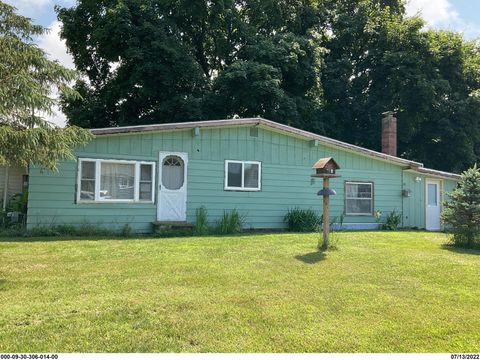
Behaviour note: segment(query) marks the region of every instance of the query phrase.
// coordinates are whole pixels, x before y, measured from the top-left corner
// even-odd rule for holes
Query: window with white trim
[[[261,163],[257,161],[247,161],[225,160],[225,190],[250,191],[259,191],[261,188]]]
[[[79,158],[78,171],[77,202],[154,202],[154,196],[155,162],[120,160],[88,159],[84,158]]]
[[[345,215],[373,215],[373,182],[345,182]]]

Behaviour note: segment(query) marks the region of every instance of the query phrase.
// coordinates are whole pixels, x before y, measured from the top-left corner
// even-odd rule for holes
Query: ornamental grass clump
[[[293,208],[288,211],[284,218],[284,221],[287,225],[288,229],[295,232],[317,232],[322,222],[321,217],[312,209],[307,209]]]
[[[210,229],[208,223],[208,214],[206,208],[203,206],[196,209],[196,220],[195,224],[194,233],[196,235],[205,235],[209,233]]]
[[[239,213],[236,209],[229,211],[224,211],[223,215],[217,223],[216,233],[220,234],[233,234],[242,232],[245,222],[245,217]]]
[[[396,212],[396,210],[394,210],[388,214],[385,219],[385,221],[380,227],[381,230],[388,230],[393,231],[398,230],[401,224],[402,220],[402,213]]]

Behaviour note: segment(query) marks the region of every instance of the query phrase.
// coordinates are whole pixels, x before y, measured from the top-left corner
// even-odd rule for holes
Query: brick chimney
[[[381,114],[383,115],[382,122],[382,152],[389,155],[397,156],[397,120],[395,116],[396,112],[388,111]]]

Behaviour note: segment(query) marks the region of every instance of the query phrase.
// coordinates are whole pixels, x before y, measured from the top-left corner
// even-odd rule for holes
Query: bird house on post
[[[320,159],[313,165],[313,169],[315,169],[315,174],[311,176],[318,177],[336,177],[340,176],[336,174],[336,170],[341,168],[340,167],[332,157],[327,157],[329,158],[324,158]]]
[[[329,199],[330,195],[336,195],[335,190],[329,188],[329,178],[340,177],[340,175],[336,174],[336,170],[341,169],[337,162],[331,157],[319,159],[313,166],[315,172],[311,177],[318,177],[323,178],[323,188],[316,194],[323,197],[323,243],[320,248],[324,250],[328,249],[329,245]]]

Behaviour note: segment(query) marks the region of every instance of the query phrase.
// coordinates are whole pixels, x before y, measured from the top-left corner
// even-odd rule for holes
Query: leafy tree
[[[414,145],[405,151],[406,155],[412,158],[417,158],[431,166],[440,169],[460,172],[475,163],[480,157],[478,146],[480,142],[480,80],[480,57],[479,48],[473,43],[464,41],[460,34],[442,31],[431,31],[426,34],[429,44],[429,56],[433,59],[432,67],[437,73],[437,77],[432,80],[434,92],[433,98],[431,102],[414,130],[410,143]]]
[[[31,23],[30,19],[15,14],[15,8],[0,1],[0,96],[1,100],[0,105],[0,165],[14,165],[27,166],[32,163],[50,169],[55,169],[58,160],[72,157],[72,147],[84,144],[91,138],[90,132],[74,126],[63,128],[59,128],[43,119],[42,114],[50,114],[57,100],[50,95],[53,88],[71,96],[75,96],[74,92],[68,87],[68,83],[75,78],[75,72],[65,68],[56,62],[47,59],[44,52],[32,42],[32,37],[44,34],[46,30],[42,27]]]
[[[330,15],[330,24],[333,35],[327,41],[327,48],[330,50],[325,59],[325,67],[321,77],[325,93],[324,121],[328,123],[329,132],[336,137],[352,143],[375,149],[380,148],[380,113],[389,110],[401,110],[398,115],[400,124],[400,150],[403,150],[401,140],[410,135],[405,130],[410,128],[402,118],[403,110],[409,113],[404,117],[409,121],[415,121],[415,117],[409,115],[418,113],[418,109],[407,108],[409,98],[421,99],[430,95],[431,89],[425,85],[425,78],[429,68],[418,62],[421,53],[426,50],[427,44],[419,31],[423,25],[419,19],[404,21],[401,15],[370,1],[362,1],[357,2],[345,1],[334,4]],[[422,104],[426,101],[418,101]]]
[[[104,1],[83,1],[73,8],[67,9],[59,9],[59,17],[63,22],[63,34],[72,53],[77,67],[86,75],[87,81],[79,80],[74,88],[81,94],[83,99],[64,98],[64,109],[70,123],[88,127],[104,127],[108,126],[140,124],[164,121],[183,121],[201,118],[200,103],[203,94],[204,80],[201,68],[192,57],[191,49],[184,42],[181,31],[172,20],[161,15],[160,10],[164,8],[156,1]]]
[[[462,178],[455,190],[448,194],[450,199],[444,203],[444,209],[442,213],[442,221],[452,229],[454,245],[461,246],[471,247],[480,245],[480,169],[475,166],[462,174]]]
[[[81,100],[64,99],[64,109],[71,124],[93,127],[206,119],[230,117],[234,115],[249,116],[267,116],[274,120],[298,124],[310,122],[319,106],[317,100],[320,89],[318,80],[320,44],[311,41],[318,36],[313,28],[318,21],[314,1],[239,0],[209,1],[104,0],[98,1],[82,0],[73,8],[58,8],[59,19],[63,22],[62,35],[74,57],[77,68],[86,75],[87,80],[79,81],[75,87],[82,96]]]
[[[63,107],[70,123],[86,127],[96,127],[221,118],[261,116],[380,151],[381,112],[397,110],[399,155],[442,170],[461,171],[480,159],[480,53],[478,45],[464,40],[460,34],[444,31],[424,31],[424,21],[417,17],[406,17],[402,0],[196,0],[81,0],[73,8],[56,8],[64,27],[62,32],[79,70],[86,76],[74,86],[83,98],[64,98]]]
[[[460,34],[443,31],[422,31],[424,23],[419,17],[405,18],[403,7],[369,0],[354,1],[333,1],[328,8],[328,22],[332,36],[327,38],[325,46],[328,50],[322,74],[325,106],[321,116],[329,135],[358,145],[380,150],[380,113],[389,110],[397,110],[399,155],[423,162],[428,166],[451,171],[459,171],[471,165],[479,156],[477,149],[480,141],[478,117],[480,108],[477,93],[479,88],[478,77],[480,66],[477,46],[463,40]]]

